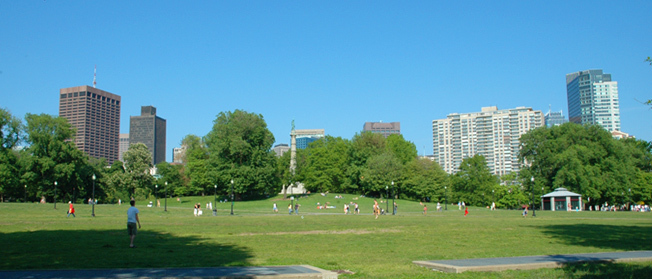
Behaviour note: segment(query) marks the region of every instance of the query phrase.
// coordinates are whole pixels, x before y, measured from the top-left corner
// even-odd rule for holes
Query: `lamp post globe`
[[[25,191],[25,197],[24,202],[26,202],[26,191],[27,185],[24,185]]]
[[[231,179],[231,209],[231,213],[229,214],[233,215],[234,213],[233,214],[234,200],[234,188],[233,190],[234,185],[234,181],[235,180]]]
[[[164,211],[168,212],[167,211],[167,192],[168,188],[167,190],[168,183],[169,182],[165,181],[165,198]]]
[[[158,208],[159,205],[157,192],[158,190],[158,186],[156,183],[155,188],[155,199],[157,203],[156,202]]]
[[[92,176],[93,184],[92,201],[92,216],[95,217],[94,210],[95,200],[94,196],[95,190],[95,184],[96,176],[94,173]]]

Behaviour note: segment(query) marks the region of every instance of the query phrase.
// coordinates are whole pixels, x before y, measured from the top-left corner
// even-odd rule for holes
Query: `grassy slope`
[[[484,273],[442,274],[411,264],[415,260],[454,259],[633,250],[652,250],[650,235],[652,221],[650,213],[610,212],[537,212],[537,218],[522,218],[519,211],[500,210],[492,212],[484,208],[470,208],[467,218],[454,206],[448,206],[449,211],[435,212],[435,204],[429,204],[428,216],[423,216],[421,206],[415,202],[399,201],[399,215],[382,216],[377,220],[370,214],[373,199],[344,195],[344,199],[334,199],[334,193],[322,198],[319,194],[295,201],[301,203],[300,216],[287,214],[287,205],[291,202],[279,196],[267,200],[235,203],[235,216],[229,216],[231,203],[218,203],[218,218],[205,209],[203,217],[194,217],[192,213],[193,204],[201,201],[202,207],[214,197],[188,197],[179,202],[168,198],[168,212],[160,208],[148,208],[145,201],[137,202],[143,227],[136,240],[138,248],[129,250],[125,226],[127,205],[96,205],[96,218],[90,217],[90,205],[76,205],[77,218],[66,218],[67,204],[58,204],[58,210],[54,210],[52,204],[0,204],[0,243],[4,244],[0,252],[0,269],[45,269],[212,266],[283,265],[307,264],[330,270],[352,270],[356,275],[341,275],[356,278],[416,278],[445,277],[458,278],[493,277],[497,278],[610,276],[629,277],[652,272],[652,263],[576,265],[562,269]],[[344,215],[342,204],[359,201],[362,216]],[[317,202],[333,204],[337,209],[317,210]],[[273,202],[278,202],[279,214],[272,213]]]

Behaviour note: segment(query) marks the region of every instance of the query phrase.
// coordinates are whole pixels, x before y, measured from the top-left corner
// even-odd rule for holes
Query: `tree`
[[[179,195],[204,193],[213,190],[216,181],[217,174],[211,171],[210,167],[208,150],[203,140],[199,137],[195,135],[188,135],[182,140],[182,144],[185,148],[186,175],[190,183],[187,185],[186,189],[176,188],[175,194]]]
[[[446,191],[444,187],[448,185],[448,175],[438,164],[428,159],[418,159],[410,161],[406,164],[403,171],[401,180],[403,184],[404,193],[407,197],[415,200],[444,202]]]
[[[623,197],[624,193],[629,193],[629,189],[636,189],[637,184],[636,177],[644,177],[639,173],[646,170],[641,168],[649,168],[649,153],[643,146],[639,147],[624,140],[613,139],[610,133],[598,125],[581,125],[570,123],[566,124],[549,128],[544,127],[532,130],[521,137],[521,151],[519,156],[524,165],[521,171],[521,179],[528,180],[534,176],[536,188],[545,187],[556,188],[563,187],[580,194],[587,200],[589,205],[595,205],[607,202],[611,204],[620,204],[625,203],[627,198]]]
[[[115,172],[110,181],[116,197],[123,199],[131,197],[134,198],[145,198],[151,195],[152,190],[151,189],[154,184],[154,179],[149,170],[152,168],[152,157],[150,152],[146,145],[142,143],[130,144],[128,151],[127,149],[123,156],[125,173]],[[125,193],[128,195],[125,197]]]
[[[491,172],[487,165],[485,158],[479,154],[474,156],[463,159],[458,172],[453,175],[451,179],[452,188],[456,197],[468,204],[479,206],[484,206],[488,205],[488,201],[492,189],[495,189],[498,180]]]
[[[386,192],[386,187],[390,186],[392,181],[394,181],[397,188],[397,195],[401,194],[399,180],[401,175],[402,167],[401,162],[394,154],[387,152],[370,157],[367,161],[367,163],[361,175],[365,178],[361,180],[362,192],[366,195],[379,196]]]
[[[280,191],[280,185],[275,174],[276,168],[276,160],[271,149],[275,137],[268,129],[262,115],[236,110],[232,112],[221,112],[214,122],[213,128],[204,139],[209,151],[209,158],[211,169],[214,173],[219,192],[225,194],[229,193],[230,181],[234,181],[234,191],[238,199],[245,197],[259,197]]]
[[[20,140],[21,136],[22,123],[19,119],[11,115],[10,112],[4,109],[0,108],[0,182],[0,201],[4,201],[5,194],[11,192],[15,195],[19,187],[19,169],[17,166],[18,158],[16,153],[13,149]]]
[[[402,165],[404,165],[416,159],[418,155],[417,150],[415,144],[404,139],[403,135],[397,134],[392,134],[387,137],[386,142],[387,150],[392,153],[400,161]]]
[[[188,194],[188,188],[185,180],[182,174],[183,165],[173,165],[166,162],[162,162],[157,165],[158,173],[161,174],[163,183],[167,181],[170,193],[172,193],[177,196],[183,196]],[[159,197],[164,188],[161,187],[165,184],[159,185],[159,189],[161,189],[158,194]]]
[[[299,174],[300,181],[304,183],[306,188],[312,191],[327,192],[347,192],[346,185],[347,181],[348,153],[349,145],[348,141],[339,137],[326,136],[324,138],[311,143],[305,151],[309,156],[306,161],[299,170]]]
[[[57,197],[74,200],[77,195],[82,196],[90,183],[91,177],[87,168],[87,156],[77,149],[70,140],[74,135],[74,131],[66,119],[45,114],[37,115],[27,113],[26,118],[27,124],[26,131],[27,137],[26,141],[30,144],[28,151],[31,156],[26,156],[21,160],[23,169],[22,181],[29,185],[33,185],[34,193],[39,196],[49,197],[52,201],[55,196],[55,190],[54,181],[58,182],[57,189]]]
[[[367,161],[372,157],[380,154],[386,151],[386,139],[380,134],[370,132],[366,131],[355,135],[351,141],[351,146],[349,150],[349,165],[347,173],[349,183],[348,187],[353,191],[356,191],[362,193],[366,193],[369,189],[360,189],[361,185],[364,184],[364,176],[363,174],[366,170]]]

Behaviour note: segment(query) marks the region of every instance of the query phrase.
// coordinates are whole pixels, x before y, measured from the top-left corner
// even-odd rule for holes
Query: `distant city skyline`
[[[129,133],[129,116],[140,114],[140,106],[147,104],[156,107],[167,119],[167,148],[180,147],[182,138],[190,134],[202,137],[209,133],[218,114],[238,109],[262,115],[277,144],[290,142],[291,121],[295,118],[297,127],[317,127],[325,129],[327,135],[349,139],[361,131],[364,122],[400,122],[402,136],[416,145],[419,155],[432,154],[432,120],[491,106],[502,108],[528,107],[545,112],[550,107],[569,115],[565,74],[590,69],[600,69],[612,75],[618,84],[621,131],[644,140],[652,141],[652,110],[642,102],[652,98],[652,66],[643,61],[652,54],[652,19],[652,1],[570,1],[548,2],[512,1],[491,2],[475,1],[343,2],[285,2],[265,1],[243,2],[203,1],[180,4],[176,1],[162,0],[154,3],[144,2],[129,3],[97,1],[8,1],[0,5],[0,38],[0,106],[23,120],[26,113],[58,115],[58,89],[78,85],[93,85],[95,66],[97,87],[121,96],[120,133]],[[64,14],[93,15],[83,22],[61,19]],[[596,28],[579,28],[600,19]],[[173,151],[166,152],[166,161],[172,161]]]

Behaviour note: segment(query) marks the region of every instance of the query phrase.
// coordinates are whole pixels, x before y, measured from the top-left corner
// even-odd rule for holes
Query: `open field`
[[[136,240],[138,248],[130,249],[126,228],[126,212],[128,205],[95,205],[96,217],[91,217],[91,205],[76,204],[76,218],[66,218],[67,204],[44,204],[0,203],[0,236],[0,269],[68,269],[158,267],[193,267],[285,265],[306,264],[329,270],[348,270],[356,274],[341,274],[340,278],[584,278],[598,277],[621,278],[644,278],[652,273],[652,263],[611,264],[607,263],[577,264],[561,269],[548,269],[483,273],[444,274],[413,265],[414,260],[454,259],[641,250],[652,250],[652,214],[629,212],[537,212],[537,218],[522,218],[519,211],[503,210],[493,211],[483,208],[470,208],[467,218],[456,206],[448,205],[448,211],[436,212],[434,204],[428,204],[428,213],[425,217],[418,202],[399,201],[398,216],[381,216],[376,220],[371,213],[372,199],[362,198],[354,201],[350,195],[344,195],[344,199],[335,199],[333,193],[324,198],[318,194],[297,200],[301,205],[300,215],[289,215],[287,209],[290,200],[277,197],[261,201],[235,203],[234,216],[229,215],[231,203],[219,203],[217,218],[204,208],[204,216],[193,217],[193,203],[202,202],[202,207],[214,197],[186,197],[180,202],[168,198],[168,210],[146,207],[146,201],[138,201],[142,226]],[[361,215],[344,215],[342,205],[353,201],[360,203]],[[328,201],[336,209],[320,210],[315,207]],[[272,213],[273,202],[278,202],[279,214]]]

